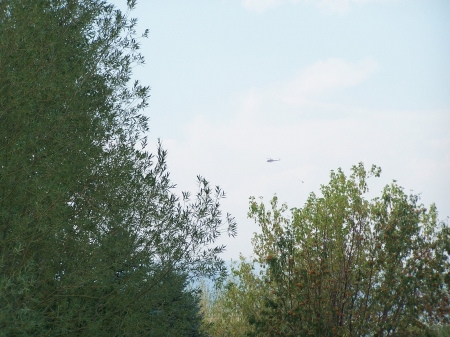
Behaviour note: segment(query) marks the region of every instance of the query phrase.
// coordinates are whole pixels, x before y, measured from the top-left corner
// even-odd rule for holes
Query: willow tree
[[[130,83],[132,67],[143,63],[135,30],[136,21],[102,0],[12,0],[0,2],[0,330],[7,335],[106,335],[165,335],[174,329],[186,336],[196,332],[198,323],[197,293],[186,291],[186,284],[197,275],[215,276],[224,274],[223,262],[217,256],[224,248],[211,246],[222,231],[220,200],[225,194],[218,188],[212,188],[206,180],[199,176],[199,191],[192,201],[185,192],[182,201],[174,194],[165,162],[166,152],[160,146],[156,157],[136,149],[139,143],[146,144],[147,118],[140,113],[149,99],[149,88],[137,82]],[[236,234],[233,218],[227,217],[231,236]],[[129,11],[136,3],[128,0]]]
[[[352,168],[352,174],[348,177],[340,170],[332,172],[330,182],[321,187],[322,196],[310,195],[303,208],[293,208],[291,217],[285,217],[286,205],[278,206],[276,197],[272,198],[270,210],[252,198],[249,214],[261,227],[262,232],[254,237],[254,246],[260,262],[267,266],[267,273],[264,277],[268,289],[261,319],[255,321],[258,333],[263,336],[394,336],[417,335],[425,326],[450,321],[449,293],[450,263],[448,258],[450,237],[448,224],[438,221],[436,208],[433,204],[428,210],[420,204],[418,196],[405,194],[395,182],[385,187],[380,197],[368,201],[363,195],[368,191],[367,179],[369,175],[379,176],[381,169],[374,167],[368,172],[361,164]]]

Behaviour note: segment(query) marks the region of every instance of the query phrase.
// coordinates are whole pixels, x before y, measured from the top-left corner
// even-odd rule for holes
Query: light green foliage
[[[436,209],[433,204],[428,211],[418,203],[418,196],[407,196],[395,182],[384,188],[381,197],[368,201],[363,196],[368,190],[366,179],[371,175],[379,176],[380,169],[375,167],[368,173],[361,164],[353,167],[351,177],[346,177],[342,171],[332,172],[329,184],[321,187],[322,196],[310,195],[304,207],[300,209],[293,209],[291,218],[285,217],[286,205],[278,206],[276,197],[272,198],[270,211],[251,198],[249,215],[261,226],[262,232],[254,237],[254,247],[260,263],[268,265],[268,272],[263,278],[267,282],[266,307],[262,311],[262,318],[256,322],[257,335],[272,336],[280,335],[287,336],[383,336],[408,335],[414,326],[421,327],[431,323],[448,322],[450,312],[448,298],[449,263],[448,259],[449,231],[447,224],[438,221]]]
[[[232,337],[247,336],[248,331],[254,331],[248,320],[248,317],[256,318],[263,304],[264,286],[260,278],[255,275],[255,268],[252,262],[245,260],[241,255],[239,264],[234,263],[231,269],[231,275],[226,281],[217,285],[212,291],[203,285],[202,290],[202,300],[201,304],[204,317],[203,329],[212,337]]]
[[[137,83],[129,84],[132,67],[143,62],[135,30],[136,22],[103,1],[73,0],[0,0],[0,333],[9,336],[47,335],[102,336],[150,336],[194,335],[198,329],[199,320],[197,291],[186,291],[186,285],[196,276],[224,276],[225,268],[218,256],[224,247],[210,247],[223,230],[220,201],[225,195],[219,188],[212,188],[205,179],[198,177],[198,192],[192,200],[186,192],[181,201],[174,193],[165,162],[166,153],[160,146],[156,157],[136,149],[139,142],[146,144],[143,134],[147,129],[147,119],[139,113],[147,104],[150,89]],[[235,236],[235,225],[232,218],[227,216],[229,233]],[[136,1],[128,1],[130,11]]]
[[[245,317],[251,325],[242,325],[247,335],[258,336],[445,336],[450,318],[449,294],[450,268],[450,231],[447,223],[440,222],[434,204],[427,210],[419,202],[418,196],[405,194],[402,188],[394,182],[384,188],[380,197],[370,200],[364,198],[368,190],[367,179],[371,176],[379,177],[381,170],[374,166],[369,172],[360,164],[352,168],[352,174],[348,177],[340,170],[331,172],[330,183],[321,187],[321,197],[311,193],[303,208],[292,208],[290,217],[286,213],[288,209],[286,204],[279,205],[276,195],[271,201],[270,208],[250,197],[249,217],[254,219],[262,229],[253,239],[255,263],[263,269],[263,276],[258,276],[248,262],[241,262],[241,267],[234,268],[234,277],[218,296],[220,303],[231,303],[225,308],[219,307],[219,319],[212,317],[211,322],[217,326],[219,331],[227,331],[225,322],[235,314],[241,320]],[[251,309],[243,310],[242,303],[249,304]]]

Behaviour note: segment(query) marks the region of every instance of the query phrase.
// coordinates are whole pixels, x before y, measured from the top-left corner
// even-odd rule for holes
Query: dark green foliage
[[[103,1],[85,0],[0,0],[0,331],[7,336],[47,335],[106,336],[167,335],[177,329],[188,337],[199,323],[196,292],[187,290],[186,285],[197,275],[214,276],[225,274],[224,262],[217,258],[223,247],[208,248],[221,233],[222,222],[219,201],[225,194],[218,188],[212,190],[207,181],[199,177],[199,191],[194,201],[186,199],[181,202],[173,193],[165,162],[166,153],[160,146],[156,157],[136,149],[139,142],[146,143],[142,133],[147,131],[147,119],[139,113],[147,104],[149,88],[136,83],[129,85],[132,66],[143,62],[134,32],[135,22]],[[235,235],[234,221],[228,216],[229,230]],[[154,319],[154,312],[161,312],[158,325]],[[131,10],[135,1],[128,1]]]

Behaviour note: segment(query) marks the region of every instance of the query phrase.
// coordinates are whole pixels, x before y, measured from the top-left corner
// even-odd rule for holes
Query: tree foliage
[[[235,261],[231,267],[231,274],[223,283],[219,283],[212,289],[205,286],[202,287],[202,299],[201,303],[203,315],[203,329],[210,337],[242,337],[255,330],[248,320],[250,316],[253,320],[259,316],[259,312],[263,305],[263,300],[265,293],[265,288],[263,282],[255,274],[255,266],[251,261],[245,260],[241,254],[239,264]]]
[[[406,195],[401,187],[394,182],[383,189],[381,196],[368,201],[364,196],[368,191],[367,178],[380,175],[381,170],[374,166],[369,172],[360,164],[352,168],[352,173],[348,178],[340,169],[331,173],[330,182],[321,187],[321,197],[311,193],[303,208],[292,208],[290,217],[286,215],[287,204],[279,205],[276,195],[271,201],[269,208],[252,197],[250,201],[249,217],[257,222],[262,231],[253,238],[255,262],[261,265],[264,272],[262,276],[240,272],[237,276],[242,285],[257,284],[263,300],[254,302],[253,311],[256,315],[248,315],[239,309],[235,311],[245,315],[251,326],[246,333],[255,336],[434,336],[440,330],[442,335],[446,328],[431,330],[430,326],[448,324],[450,319],[449,293],[450,277],[450,231],[447,223],[439,221],[435,205],[431,205],[428,210],[421,205],[417,195]],[[234,291],[226,290],[220,295],[230,301],[234,298]],[[251,285],[246,291],[254,291]]]
[[[102,0],[11,0],[0,2],[0,328],[5,335],[85,335],[89,336],[134,335],[169,336],[171,331],[179,331],[180,335],[192,335],[199,329],[198,293],[185,287],[192,279],[200,275],[211,277],[224,276],[225,268],[218,255],[225,247],[212,245],[224,229],[219,200],[225,196],[219,187],[213,188],[203,177],[198,177],[198,193],[192,198],[185,192],[181,200],[174,193],[165,162],[166,153],[160,145],[156,157],[136,147],[146,143],[147,119],[140,111],[147,106],[149,88],[137,82],[130,84],[132,67],[143,63],[135,30],[136,21]],[[235,235],[235,223],[228,214],[227,220],[229,235]],[[135,6],[135,1],[128,1],[129,11]]]

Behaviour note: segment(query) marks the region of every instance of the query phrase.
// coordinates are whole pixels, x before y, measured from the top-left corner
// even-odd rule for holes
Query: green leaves
[[[215,190],[205,179],[199,177],[199,190],[191,202],[186,195],[182,204],[172,190],[174,186],[167,171],[166,152],[159,143],[156,157],[136,149],[137,143],[146,144],[147,118],[140,113],[147,105],[150,89],[138,82],[130,83],[132,67],[144,63],[136,36],[136,21],[103,1],[45,0],[14,0],[0,3],[0,307],[0,330],[7,335],[71,335],[82,336],[141,335],[162,336],[175,331],[187,335],[199,332],[198,295],[195,290],[187,290],[187,285],[198,276],[225,277],[224,263],[218,256],[225,247],[213,245],[224,230],[236,235],[235,219],[228,215],[224,224],[219,201],[225,196],[218,186]],[[136,1],[127,1],[131,10]],[[158,315],[158,324],[153,320],[155,311]]]
[[[284,211],[276,208],[276,197],[272,201],[272,211],[263,216],[264,206],[250,203],[251,214],[262,227],[262,234],[255,236],[256,247],[267,247],[255,251],[260,257],[260,262],[268,264],[269,272],[265,277],[269,278],[272,291],[271,301],[277,303],[277,308],[269,311],[279,316],[286,336],[302,330],[301,335],[311,332],[316,335],[364,335],[378,330],[381,335],[404,331],[415,321],[424,320],[430,323],[449,319],[449,313],[442,314],[435,302],[438,298],[447,296],[447,289],[440,274],[430,271],[438,267],[440,271],[449,270],[449,261],[436,247],[449,239],[442,237],[446,224],[436,222],[434,205],[429,213],[419,204],[416,196],[406,196],[401,188],[394,183],[384,189],[382,197],[369,202],[362,195],[368,191],[366,177],[370,175],[379,176],[380,169],[375,167],[368,173],[361,164],[352,168],[353,172],[348,179],[341,170],[331,173],[330,184],[321,187],[323,197],[319,198],[312,193],[302,209],[293,209],[290,223],[283,219],[284,226],[278,226],[279,222],[270,216]],[[272,332],[276,327],[264,318],[258,323]],[[277,256],[278,259],[263,260],[266,253]],[[298,319],[292,320],[292,312],[298,312]]]
[[[417,195],[406,196],[401,187],[394,182],[383,189],[381,197],[368,201],[365,196],[368,191],[367,179],[372,176],[379,177],[381,169],[373,165],[368,172],[361,163],[353,168],[348,178],[341,169],[331,172],[329,184],[321,186],[321,197],[311,193],[303,208],[292,208],[290,216],[286,215],[287,205],[279,205],[276,195],[271,201],[269,208],[251,196],[248,215],[260,226],[261,231],[254,236],[253,242],[256,262],[262,266],[262,277],[252,274],[254,284],[259,284],[258,292],[263,301],[258,303],[250,316],[240,310],[233,311],[239,315],[244,315],[250,324],[246,331],[253,336],[369,336],[420,335],[428,325],[448,323],[450,319],[448,285],[446,278],[450,270],[448,255],[449,231],[448,224],[437,220],[436,206],[431,205],[428,211],[420,203]],[[249,297],[256,292],[252,287],[245,288],[249,276],[241,271],[236,273],[235,283],[243,285],[242,292]],[[233,293],[228,289],[221,294],[230,301]]]

